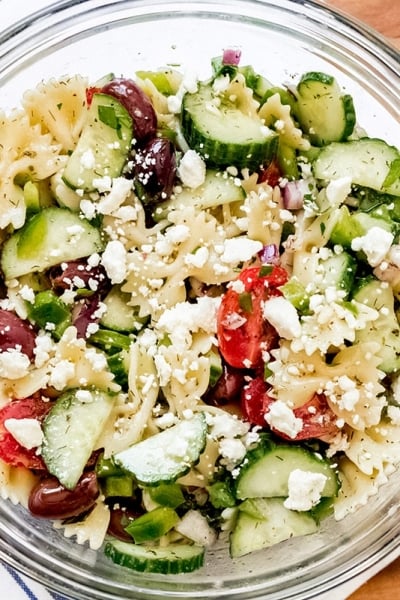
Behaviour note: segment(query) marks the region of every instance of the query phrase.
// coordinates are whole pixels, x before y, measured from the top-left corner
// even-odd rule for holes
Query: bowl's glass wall
[[[93,81],[108,72],[128,76],[136,70],[173,64],[205,76],[209,74],[210,58],[221,53],[223,48],[235,46],[242,49],[243,63],[249,63],[275,83],[288,82],[306,70],[323,70],[337,76],[346,91],[354,96],[360,123],[370,134],[400,145],[399,55],[372,32],[313,2],[283,0],[198,2],[194,1],[98,0],[62,0],[36,18],[19,23],[0,38],[0,85],[2,106],[13,107],[25,90],[50,77],[76,73],[87,75]],[[328,521],[318,535],[290,541],[272,549],[233,561],[228,558],[225,546],[208,555],[206,567],[194,574],[177,577],[143,576],[115,566],[101,555],[64,538],[45,523],[29,519],[25,510],[0,500],[0,557],[75,599],[210,598],[259,598],[297,600],[313,598],[354,576],[381,560],[393,550],[400,532],[400,520],[397,513],[399,481],[397,477],[357,513],[341,522]]]

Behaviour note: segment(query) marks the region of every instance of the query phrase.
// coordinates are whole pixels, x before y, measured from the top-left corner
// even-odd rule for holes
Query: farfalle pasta
[[[61,534],[105,552],[114,561],[137,570],[186,572],[202,566],[207,545],[229,536],[229,553],[234,559],[270,545],[269,537],[252,534],[269,529],[269,507],[275,511],[271,526],[280,529],[279,514],[290,525],[286,537],[313,534],[323,516],[340,519],[367,503],[398,467],[400,442],[398,282],[398,150],[381,141],[359,135],[354,113],[333,76],[316,72],[305,73],[295,85],[272,86],[261,74],[224,56],[212,60],[212,75],[204,82],[170,68],[93,81],[80,74],[46,81],[24,94],[20,108],[0,116],[0,206],[2,294],[0,308],[0,496],[23,505],[36,517],[49,517]],[[362,164],[370,156],[384,157],[380,182],[371,182]],[[68,501],[46,505],[42,491],[53,492],[61,486]],[[339,120],[327,123],[314,115],[326,113],[326,102]],[[125,539],[117,539],[115,520]]]

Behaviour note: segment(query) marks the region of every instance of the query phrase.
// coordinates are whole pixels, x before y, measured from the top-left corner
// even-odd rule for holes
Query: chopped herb
[[[263,265],[260,269],[259,273],[259,277],[263,277],[267,276],[271,274],[273,270],[273,266],[271,265]]]
[[[252,312],[253,307],[251,294],[247,292],[244,292],[239,295],[239,305],[242,310],[249,313]]]

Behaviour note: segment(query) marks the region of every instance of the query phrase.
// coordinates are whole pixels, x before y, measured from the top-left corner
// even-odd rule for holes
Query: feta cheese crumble
[[[364,236],[353,238],[351,245],[352,251],[363,251],[365,254],[370,265],[374,267],[378,266],[385,258],[389,251],[394,241],[394,237],[392,233],[380,227],[372,226]]]
[[[13,418],[9,418],[4,421],[4,425],[7,430],[20,445],[27,449],[31,449],[40,446],[43,440],[43,434],[40,423],[37,419],[31,418],[23,418],[19,419]]]
[[[181,159],[177,171],[182,183],[189,188],[196,188],[204,183],[206,174],[206,164],[200,155],[195,150],[187,150]]]
[[[294,439],[303,427],[303,419],[296,417],[292,409],[280,399],[271,404],[268,411],[264,416],[265,420],[270,426],[270,427],[287,435],[291,438]]]
[[[263,316],[277,331],[280,337],[291,340],[292,339],[301,336],[301,326],[298,314],[291,302],[282,296],[279,296],[270,298],[264,302],[262,308]]]
[[[288,482],[289,494],[287,498],[284,502],[284,506],[290,510],[303,511],[308,511],[314,507],[319,502],[327,480],[325,474],[308,471],[304,471],[300,469],[295,469],[290,473]]]

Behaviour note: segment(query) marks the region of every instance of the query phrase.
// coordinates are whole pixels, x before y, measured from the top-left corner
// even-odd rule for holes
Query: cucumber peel
[[[87,118],[76,147],[68,159],[63,175],[64,182],[73,189],[80,189],[86,192],[92,192],[96,189],[94,180],[105,176],[112,178],[120,176],[130,150],[133,136],[133,121],[127,109],[114,97],[104,93],[95,93],[87,113]]]
[[[246,114],[233,102],[227,99],[214,96],[212,85],[202,84],[195,93],[186,93],[183,99],[181,123],[184,136],[189,146],[203,156],[208,165],[219,167],[234,166],[241,168],[258,169],[261,165],[269,164],[275,156],[277,151],[279,138],[278,134],[268,129],[259,117]]]
[[[397,148],[378,138],[360,138],[362,139],[343,142],[334,142],[321,149],[313,163],[313,169],[314,175],[317,179],[330,181],[346,177],[350,179],[353,185],[359,185],[396,196],[400,196],[400,154]]]
[[[6,281],[29,273],[41,272],[57,264],[74,260],[102,251],[104,244],[99,230],[88,221],[77,214],[65,208],[55,207],[50,207],[42,210],[31,218],[21,229],[16,232],[4,243],[1,258],[1,265]]]
[[[165,547],[134,544],[118,540],[114,540],[106,543],[105,548],[105,555],[111,559],[116,564],[141,572],[147,572],[165,574],[171,574],[188,573],[198,569],[203,565],[205,551],[203,547],[195,545],[173,543]]]
[[[74,489],[83,472],[88,460],[95,449],[96,442],[112,410],[114,399],[112,395],[100,390],[84,390],[72,389],[62,394],[56,401],[47,415],[43,423],[43,433],[44,437],[41,449],[43,459],[50,474],[54,475],[64,487],[70,490]]]
[[[203,413],[196,413],[192,418],[182,420],[175,425],[157,434],[145,439],[114,455],[114,460],[117,465],[133,475],[139,483],[149,486],[172,482],[189,471],[192,466],[197,463],[206,443],[207,424]]]
[[[308,72],[302,76],[297,86],[297,103],[295,109],[301,128],[309,134],[311,142],[318,146],[323,146],[331,142],[346,140],[352,133],[356,123],[356,115],[352,97],[343,93],[334,77],[320,72]]]
[[[311,534],[317,532],[318,526],[312,515],[308,513],[301,513],[288,509],[284,506],[282,498],[258,498],[250,501],[246,501],[239,506],[239,513],[235,527],[230,536],[230,554],[232,558],[237,558],[255,551],[277,544],[289,538]]]
[[[247,452],[238,476],[235,481],[235,489],[236,497],[241,500],[253,498],[287,497],[289,492],[288,483],[290,473],[295,469],[324,474],[326,478],[325,486],[322,492],[322,497],[331,496],[336,496],[339,488],[337,474],[328,461],[321,458],[314,453],[301,446],[276,445],[271,442],[266,442]]]

